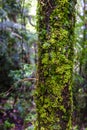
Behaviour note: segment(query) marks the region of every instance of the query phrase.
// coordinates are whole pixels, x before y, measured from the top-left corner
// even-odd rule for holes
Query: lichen
[[[39,38],[38,47],[38,62],[37,79],[38,77],[36,92],[36,97],[37,117],[37,125],[36,130],[71,130],[72,111],[72,81],[73,61],[73,54],[74,34],[74,25],[75,19],[74,21],[75,15],[75,0],[55,0],[55,2],[52,0],[39,0],[38,4],[37,17],[37,22],[38,40]]]

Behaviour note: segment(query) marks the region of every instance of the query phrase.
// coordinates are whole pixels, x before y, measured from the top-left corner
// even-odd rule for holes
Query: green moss
[[[36,96],[37,116],[38,114],[37,121],[37,125],[36,130],[71,130],[72,109],[72,81],[73,61],[73,52],[74,32],[74,16],[75,16],[74,12],[74,8],[75,0],[55,0],[55,3],[53,0],[45,1],[46,0],[41,1],[39,0],[38,5],[38,9],[37,13],[38,23],[37,27],[38,33],[39,42],[38,45],[38,60],[39,58],[38,65],[38,79],[36,91]]]

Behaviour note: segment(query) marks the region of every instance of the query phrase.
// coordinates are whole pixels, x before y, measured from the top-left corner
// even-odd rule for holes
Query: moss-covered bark
[[[37,116],[37,123],[36,130],[71,130],[72,125],[71,121],[72,115],[72,81],[73,61],[73,52],[74,36],[74,32],[75,12],[75,0],[39,0],[38,3],[38,9],[37,13],[38,19],[37,24],[37,28],[39,40],[38,47],[38,70],[37,75],[38,79],[36,91],[36,96]]]

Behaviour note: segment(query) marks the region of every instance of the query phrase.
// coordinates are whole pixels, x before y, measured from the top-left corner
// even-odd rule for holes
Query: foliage
[[[36,68],[35,63],[37,59],[36,58],[36,47],[37,35],[35,31],[30,29],[33,19],[35,22],[35,18],[34,14],[32,19],[32,15],[29,14],[29,10],[31,7],[31,2],[30,0],[25,2],[22,0],[10,0],[12,1],[6,0],[1,1],[3,2],[0,1],[0,48],[0,99],[1,103],[0,110],[0,120],[1,118],[3,125],[4,123],[3,129],[11,129],[12,126],[15,130],[17,126],[16,126],[19,121],[20,126],[24,126],[26,128],[28,127],[28,123],[30,123],[29,127],[33,126],[34,118],[36,114],[35,111],[35,104],[33,99],[33,95],[35,87],[34,88],[35,80],[35,74]],[[17,129],[21,129],[23,128],[19,128]],[[3,110],[2,108],[3,105]]]
[[[4,129],[8,129],[14,127],[14,124],[9,123],[6,119],[4,127],[6,128]]]

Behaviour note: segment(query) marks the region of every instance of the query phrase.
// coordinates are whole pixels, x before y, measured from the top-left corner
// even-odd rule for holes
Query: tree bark
[[[74,37],[74,33],[75,13],[75,5],[76,1],[74,0],[39,0],[38,3],[37,18],[37,22],[38,40],[39,38],[38,47],[38,62],[37,79],[38,77],[36,92],[36,97],[37,117],[36,130],[71,130],[72,128],[72,112],[73,108],[72,93],[72,83],[73,63],[73,53]]]

